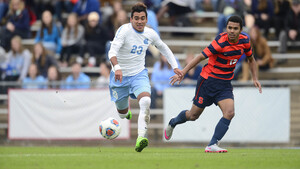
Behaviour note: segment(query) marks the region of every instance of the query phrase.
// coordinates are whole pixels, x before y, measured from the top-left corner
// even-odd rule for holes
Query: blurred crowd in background
[[[99,67],[99,78],[95,80],[100,88],[109,84],[109,73],[111,68],[107,55],[112,40],[117,30],[121,25],[130,21],[130,9],[125,9],[124,4],[130,0],[4,0],[0,0],[0,80],[8,82],[13,81],[22,82],[22,88],[62,88],[67,89],[90,88],[91,78],[80,69],[84,67]],[[169,18],[169,26],[195,26],[187,14],[194,13],[200,15],[205,12],[218,12],[217,22],[218,34],[226,30],[226,19],[233,15],[240,15],[244,20],[244,30],[250,37],[256,59],[260,70],[266,70],[275,66],[267,41],[271,40],[280,41],[277,53],[284,53],[288,52],[287,42],[300,40],[300,0],[143,0],[148,8],[148,26],[153,28],[159,34],[159,22],[161,18]],[[152,82],[168,81],[173,72],[165,60],[164,56],[160,56],[157,62],[146,67],[153,67],[151,78]],[[245,57],[242,57],[236,67],[236,74],[242,74],[241,78],[236,80],[246,81],[250,79]],[[164,89],[170,85],[166,83],[162,85],[153,85],[152,97],[161,97]],[[201,64],[195,70],[191,70],[186,76],[185,81],[196,80],[201,70]],[[63,77],[60,72],[60,68],[71,67],[70,75]],[[185,65],[197,54],[192,52],[186,52]],[[28,48],[23,43],[27,40],[32,43],[32,48]],[[6,93],[9,86],[1,86],[1,93]],[[271,37],[270,27],[276,32]],[[67,83],[54,83],[58,81]],[[151,55],[150,51],[147,55]]]

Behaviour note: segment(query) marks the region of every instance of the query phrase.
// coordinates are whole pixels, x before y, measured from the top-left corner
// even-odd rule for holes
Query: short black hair
[[[227,26],[229,22],[239,23],[241,30],[243,26],[243,21],[241,17],[237,15],[234,15],[232,16],[227,20],[226,25]]]
[[[133,16],[134,12],[139,12],[137,13],[144,12],[145,12],[146,16],[147,19],[147,7],[144,3],[140,2],[139,2],[137,3],[132,7],[131,14],[131,19]]]

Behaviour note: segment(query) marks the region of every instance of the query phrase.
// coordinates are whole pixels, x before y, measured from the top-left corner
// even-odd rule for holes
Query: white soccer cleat
[[[229,152],[225,149],[221,148],[216,144],[212,144],[214,145],[208,146],[206,147],[205,150],[206,153],[224,153]]]
[[[166,140],[170,140],[172,136],[173,130],[174,128],[170,126],[172,125],[168,125],[166,129],[164,131],[164,135]]]

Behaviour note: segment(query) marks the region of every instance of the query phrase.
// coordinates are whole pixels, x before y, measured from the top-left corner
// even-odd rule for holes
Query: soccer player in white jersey
[[[145,67],[145,57],[146,51],[150,44],[155,45],[164,56],[166,56],[168,61],[177,75],[182,77],[182,71],[178,67],[175,57],[167,45],[162,41],[158,35],[153,29],[146,27],[147,19],[147,7],[142,3],[137,3],[132,7],[130,23],[122,25],[117,31],[115,36],[111,44],[111,47],[109,53],[109,58],[113,68],[110,77],[110,86],[111,100],[115,102],[120,117],[123,118],[131,119],[132,115],[128,107],[128,100],[129,96],[135,99],[137,98],[139,103],[140,109],[138,120],[138,136],[135,149],[137,152],[141,152],[148,144],[147,134],[147,130],[150,119],[150,108],[151,98],[150,100],[151,89],[148,75],[148,71]]]

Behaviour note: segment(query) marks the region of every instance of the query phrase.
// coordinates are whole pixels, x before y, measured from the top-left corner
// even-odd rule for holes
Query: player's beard
[[[237,39],[238,36],[237,35],[233,33],[234,34],[228,34],[228,38],[230,42],[236,42],[238,38]]]

